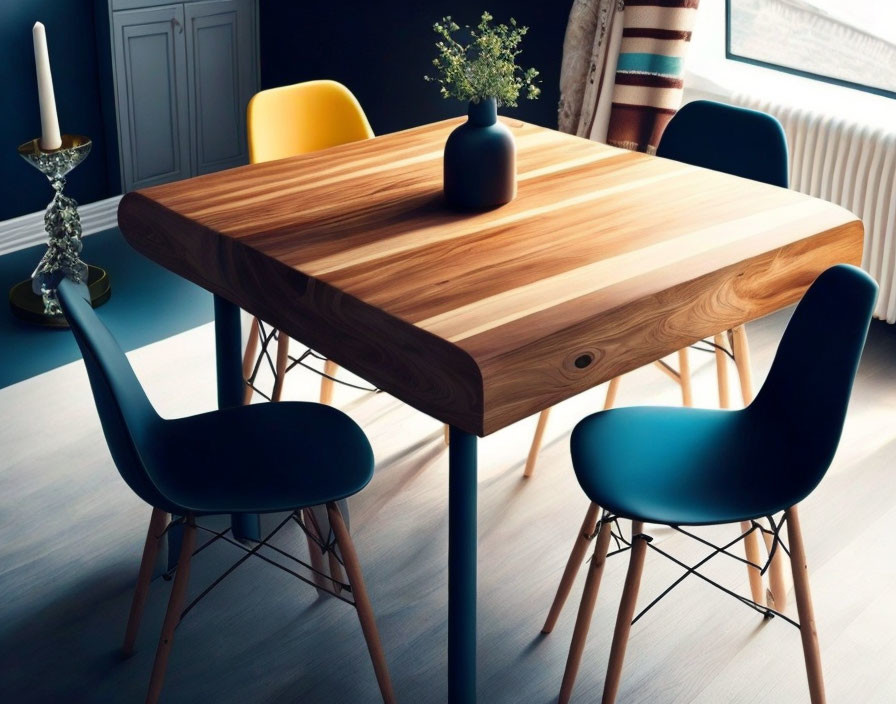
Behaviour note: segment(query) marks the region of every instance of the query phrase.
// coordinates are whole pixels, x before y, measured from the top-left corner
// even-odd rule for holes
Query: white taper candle
[[[40,145],[43,150],[51,150],[60,148],[62,144],[56,108],[48,51],[45,27],[41,22],[35,22],[33,29],[33,39],[41,119],[42,133]]]

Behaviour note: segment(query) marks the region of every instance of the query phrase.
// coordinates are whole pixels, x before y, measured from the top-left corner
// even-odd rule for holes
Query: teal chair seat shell
[[[750,407],[735,411],[653,407],[637,407],[602,411],[580,421],[571,437],[572,460],[580,484],[590,500],[619,516],[651,523],[678,525],[722,524],[767,516],[795,505],[811,493],[829,467],[838,444],[853,383],[877,293],[877,285],[866,273],[852,266],[840,265],[823,272],[808,290],[789,323],[764,386]]]
[[[163,467],[149,474],[160,491],[179,506],[197,513],[279,512],[307,506],[319,505],[349,497],[364,488],[372,477],[374,461],[369,443],[357,424],[340,410],[317,403],[281,402],[276,404],[257,404],[222,410],[166,422],[162,456]]]
[[[174,514],[257,513],[288,511],[343,499],[360,491],[372,478],[374,460],[369,442],[358,425],[338,409],[315,403],[297,402],[243,406],[172,420],[164,420],[155,412],[119,345],[83,298],[83,287],[64,279],[57,289],[59,300],[84,357],[102,426],[115,464],[125,481],[146,503]]]
[[[767,481],[778,477],[763,477],[765,470],[775,470],[778,462],[769,460],[788,450],[783,434],[760,423],[754,414],[688,408],[632,407],[611,410],[590,416],[578,424],[571,438],[573,463],[582,488],[591,499],[616,515],[664,524],[691,525],[737,522],[774,513],[780,509],[780,496],[768,496]]]

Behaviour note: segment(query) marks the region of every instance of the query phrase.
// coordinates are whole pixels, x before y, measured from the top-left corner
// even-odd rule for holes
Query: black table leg
[[[240,310],[238,306],[215,294],[214,299],[218,405],[220,409],[242,405],[244,382],[242,376]],[[260,522],[257,514],[231,514],[233,536],[238,539],[260,540]]]
[[[450,430],[449,461],[449,601],[448,648],[449,703],[454,704],[471,704],[476,701],[476,605],[477,567],[477,437],[452,426]]]

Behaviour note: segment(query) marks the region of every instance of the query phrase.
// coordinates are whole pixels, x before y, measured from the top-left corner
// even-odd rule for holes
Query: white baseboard
[[[23,248],[48,242],[44,226],[44,210],[0,222],[0,256]],[[78,211],[80,215],[83,235],[90,235],[117,226],[117,209],[121,196],[114,197],[79,206]]]

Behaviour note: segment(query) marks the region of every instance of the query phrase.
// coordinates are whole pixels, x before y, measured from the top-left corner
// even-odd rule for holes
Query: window
[[[727,0],[726,57],[896,98],[896,3],[888,0],[734,0]]]

